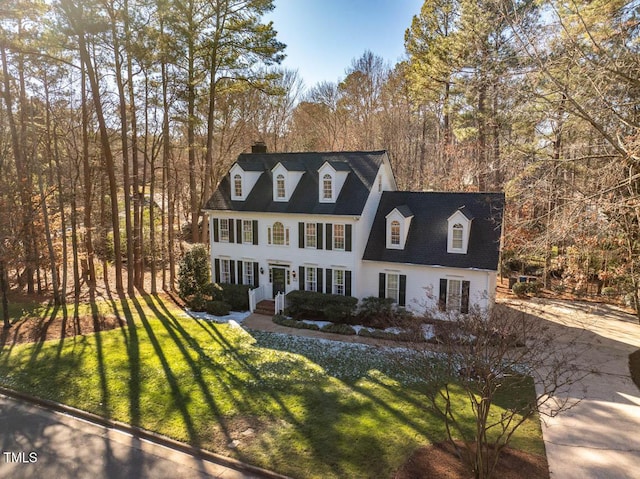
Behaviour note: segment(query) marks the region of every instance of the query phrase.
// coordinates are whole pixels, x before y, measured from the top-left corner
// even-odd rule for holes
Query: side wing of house
[[[363,275],[362,296],[390,297],[398,304],[420,313],[427,311],[456,311],[466,313],[472,306],[486,307],[493,303],[495,292],[499,255],[504,195],[495,193],[442,193],[420,192],[387,192],[381,199],[363,257]]]

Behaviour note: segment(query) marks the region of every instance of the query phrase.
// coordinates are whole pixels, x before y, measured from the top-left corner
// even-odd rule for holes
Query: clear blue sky
[[[287,45],[285,52],[287,56],[282,65],[290,69],[297,69],[307,88],[311,87],[322,80],[335,82],[345,77],[344,71],[350,65],[353,58],[358,58],[368,49],[392,65],[404,56],[404,32],[410,25],[413,16],[419,13],[424,0],[274,0],[275,8],[265,19],[273,21],[279,40]]]

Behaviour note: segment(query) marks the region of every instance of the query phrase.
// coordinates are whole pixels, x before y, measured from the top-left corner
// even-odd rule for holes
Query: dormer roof
[[[500,193],[407,192],[390,191],[383,192],[364,254],[362,259],[396,263],[415,264],[461,268],[470,268],[497,271],[502,218],[504,207],[504,194]],[[386,247],[386,231],[387,217],[393,210],[414,213],[404,249],[390,249]],[[452,254],[447,252],[448,230],[449,219],[454,214],[462,214],[469,219],[473,218],[469,240],[467,254]]]
[[[236,163],[245,170],[268,172],[261,175],[252,190],[248,192],[244,201],[231,201],[229,174],[224,176],[217,189],[204,208],[208,210],[219,210],[265,212],[343,215],[357,216],[361,215],[372,188],[376,183],[376,179],[382,165],[389,160],[386,151],[314,152],[292,153],[257,153],[240,155]],[[345,182],[334,203],[321,203],[318,198],[319,178],[318,171],[325,163],[329,163],[336,171],[347,173]],[[272,196],[274,178],[270,172],[279,163],[290,172],[298,172],[302,175],[287,201],[273,201]]]
[[[402,217],[406,218],[410,218],[414,216],[410,209],[407,205],[401,205],[393,209],[389,214],[385,216],[388,217],[393,214],[394,211],[397,211]]]

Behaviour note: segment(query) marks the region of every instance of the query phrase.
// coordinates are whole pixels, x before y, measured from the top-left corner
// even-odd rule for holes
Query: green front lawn
[[[0,384],[144,428],[287,475],[300,478],[390,477],[416,447],[444,439],[444,425],[426,406],[420,390],[425,386],[403,367],[397,353],[386,355],[376,348],[266,333],[246,332],[240,328],[191,319],[171,303],[152,297],[98,304],[100,312],[110,310],[127,323],[124,328],[98,334],[38,344],[7,346],[0,350]],[[531,420],[519,431],[514,445],[540,455],[544,451],[539,425]]]

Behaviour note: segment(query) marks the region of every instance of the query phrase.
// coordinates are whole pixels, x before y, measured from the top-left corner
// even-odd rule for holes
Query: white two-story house
[[[212,277],[215,282],[245,284],[261,288],[267,297],[300,289],[362,298],[371,296],[392,298],[397,304],[418,312],[435,307],[466,312],[472,302],[485,307],[493,301],[498,265],[504,197],[501,193],[446,193],[398,191],[386,152],[268,153],[259,151],[240,155],[205,206],[209,218],[211,250]]]

